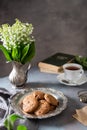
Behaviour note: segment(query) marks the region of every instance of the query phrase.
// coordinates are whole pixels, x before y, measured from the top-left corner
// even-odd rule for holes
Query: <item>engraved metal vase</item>
[[[30,68],[30,64],[27,66],[25,63],[24,65],[19,62],[14,62],[16,61],[12,62],[12,68],[13,66],[11,73],[9,75],[9,79],[12,84],[13,87],[15,87],[19,88],[24,87],[25,82],[26,84],[27,79],[27,75],[28,71]]]

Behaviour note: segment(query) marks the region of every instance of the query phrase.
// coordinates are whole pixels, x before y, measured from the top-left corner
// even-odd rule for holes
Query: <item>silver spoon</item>
[[[62,79],[62,82],[69,84],[73,84],[78,85],[78,83],[73,81],[69,80]]]
[[[78,92],[78,95],[81,102],[86,103],[87,103],[87,90],[82,90]]]

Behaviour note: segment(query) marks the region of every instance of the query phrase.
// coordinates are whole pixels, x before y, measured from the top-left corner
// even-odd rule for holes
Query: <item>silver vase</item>
[[[28,71],[30,68],[30,64],[28,65],[24,64],[24,65],[18,62],[14,62],[16,61],[12,62],[12,68],[13,66],[11,73],[9,75],[9,79],[12,84],[13,87],[17,87],[18,88],[23,87],[27,80],[27,75]]]

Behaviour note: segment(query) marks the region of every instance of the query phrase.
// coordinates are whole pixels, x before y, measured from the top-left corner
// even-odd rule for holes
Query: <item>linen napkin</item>
[[[2,88],[0,88],[0,130],[4,130],[3,123],[5,119],[8,115],[9,114],[13,113],[13,111],[9,103],[9,99],[11,95],[6,89]]]
[[[72,116],[79,121],[81,123],[86,126],[87,126],[87,106],[84,107],[80,109],[76,109],[76,113]]]

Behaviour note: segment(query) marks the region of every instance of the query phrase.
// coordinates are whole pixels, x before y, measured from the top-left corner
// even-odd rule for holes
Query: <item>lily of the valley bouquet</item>
[[[22,63],[20,64],[25,64],[26,62],[31,61],[31,60],[35,54],[35,40],[33,36],[32,37],[33,28],[32,24],[27,23],[23,23],[17,19],[16,19],[15,23],[11,26],[9,24],[5,24],[1,25],[0,30],[0,39],[2,42],[2,44],[0,44],[0,48],[4,54],[7,61],[16,61]]]

